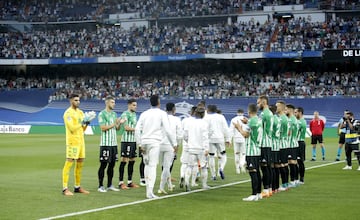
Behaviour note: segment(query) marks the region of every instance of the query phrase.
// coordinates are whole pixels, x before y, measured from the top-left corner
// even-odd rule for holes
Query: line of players
[[[305,152],[305,146],[306,122],[303,117],[303,108],[299,107],[295,107],[282,101],[277,101],[275,105],[269,106],[269,99],[265,96],[260,96],[257,101],[257,104],[250,104],[248,107],[248,119],[243,119],[235,123],[233,122],[235,127],[246,139],[246,161],[252,184],[252,193],[249,197],[242,199],[245,201],[256,201],[265,197],[270,197],[274,193],[287,190],[304,183],[305,167],[304,168]],[[262,111],[258,117],[258,110]],[[261,192],[261,186],[263,183],[263,189]],[[282,183],[280,186],[280,176]]]
[[[202,188],[207,189],[208,168],[210,168],[211,179],[215,180],[218,177],[225,179],[224,169],[227,162],[226,148],[233,141],[236,173],[246,172],[246,167],[250,175],[252,183],[252,195],[243,200],[248,201],[255,201],[261,198],[270,197],[274,192],[283,191],[304,183],[305,137],[306,123],[303,117],[303,109],[299,107],[295,109],[292,105],[279,101],[274,106],[269,106],[267,96],[260,96],[256,104],[250,104],[248,108],[248,118],[244,117],[242,109],[238,111],[238,116],[232,119],[229,128],[224,116],[218,111],[215,105],[208,105],[205,110],[205,103],[201,102],[191,110],[191,116],[182,120],[174,116],[176,111],[174,103],[167,103],[166,108],[167,116],[166,135],[162,134],[161,143],[157,143],[160,149],[153,155],[146,154],[146,149],[142,149],[146,159],[142,172],[140,167],[141,178],[145,178],[147,190],[146,194],[147,198],[155,198],[153,191],[156,178],[156,173],[153,168],[157,166],[159,156],[161,161],[162,171],[158,194],[167,194],[164,185],[168,184],[168,190],[172,191],[173,187],[171,180],[171,170],[178,147],[182,141],[183,148],[181,157],[180,182],[180,187],[185,187],[185,191],[190,191],[192,187],[197,186],[196,180],[200,169],[202,184]],[[160,100],[155,96],[151,108],[160,108]],[[134,123],[131,131],[142,130],[142,125]],[[137,137],[137,144],[142,147],[141,138]],[[156,158],[153,163],[149,165],[149,157]],[[119,184],[120,189],[125,189],[122,179]],[[261,193],[261,181],[264,185]],[[257,116],[259,108],[261,117]],[[152,167],[150,173],[145,171]],[[218,165],[214,165],[217,157]],[[281,186],[279,179],[281,175]],[[124,159],[122,164],[124,167]]]

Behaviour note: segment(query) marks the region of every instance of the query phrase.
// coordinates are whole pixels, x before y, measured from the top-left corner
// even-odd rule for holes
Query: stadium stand
[[[332,19],[326,23],[310,23],[303,19],[295,19],[285,23],[278,25],[279,33],[278,31],[277,41],[273,43],[271,47],[272,51],[286,51],[309,50],[337,49],[354,48],[360,48],[360,41],[358,37],[359,29],[360,28],[359,17],[353,17],[355,18],[347,19],[340,18]]]
[[[360,2],[356,0],[324,0],[319,2],[319,8],[322,9],[341,10],[359,10],[360,8]]]
[[[134,27],[127,29],[118,26],[99,24],[94,28],[73,29],[62,26],[58,29],[39,30],[35,28],[22,31],[10,31],[0,33],[0,58],[11,59],[62,58],[81,58],[152,55],[234,53],[259,52],[323,51],[329,49],[339,49],[360,48],[360,20],[358,16],[328,17],[326,22],[313,22],[308,18],[294,18],[287,20],[270,19],[262,25],[254,20],[247,22],[223,22],[204,25],[167,24],[148,27]],[[85,76],[71,77],[64,75],[56,79],[34,77],[18,78],[1,76],[0,89],[5,90],[44,88],[56,89],[49,100],[64,100],[72,91],[80,91],[85,99],[100,99],[110,94],[120,99],[126,99],[130,97],[143,98],[149,97],[153,93],[158,93],[163,97],[199,98],[211,98],[220,99],[241,96],[254,96],[264,93],[274,96],[287,97],[291,96],[310,97],[339,96],[359,96],[358,72],[349,70],[338,76],[338,72],[327,69],[319,71],[280,71],[276,78],[266,77],[267,72],[257,73],[253,70],[239,71],[224,71],[216,74],[203,72],[195,76],[193,71],[172,75],[171,79],[161,76],[154,79],[153,75],[144,78],[132,72],[133,77],[124,77],[114,76],[115,72],[110,72],[94,77]],[[1,1],[0,19],[5,20],[30,21],[69,21],[94,19],[114,13],[123,13],[140,12],[147,17],[157,13],[161,17],[177,17],[230,14],[244,8],[254,10],[270,5],[295,4],[304,3],[305,5],[318,4],[325,7],[329,3],[335,7],[346,4],[354,6],[350,10],[356,9],[359,1],[226,1],[218,0],[196,1],[192,0],[180,1],[165,0],[161,1],[117,1],[113,0],[93,1],[71,1],[67,0],[53,1],[24,1]]]
[[[43,104],[45,100],[49,102],[66,99],[69,94],[76,92],[81,94],[83,100],[101,100],[110,94],[118,99],[140,98],[148,98],[154,93],[158,94],[163,98],[209,99],[227,99],[233,97],[240,97],[257,96],[261,94],[267,94],[271,97],[297,97],[301,98],[308,97],[327,97],[360,96],[360,89],[359,72],[339,74],[335,72],[326,72],[323,74],[312,72],[286,72],[274,77],[270,75],[248,73],[246,74],[234,74],[226,73],[216,74],[178,75],[172,75],[171,78],[164,76],[155,77],[150,75],[146,77],[135,74],[132,76],[116,76],[112,74],[100,77],[69,77],[61,79],[55,79],[43,78],[44,84],[36,78],[23,79],[25,78],[17,78],[14,80],[0,79],[0,87],[2,91],[0,100],[7,102],[13,100],[10,92],[18,90],[24,91],[24,101],[28,101],[27,96],[32,96],[31,92],[37,89],[46,91],[47,99],[41,99]],[[29,105],[35,105],[34,101],[29,101]]]
[[[346,19],[338,17],[323,23],[312,22],[304,18],[291,19],[286,22],[271,21],[261,25],[253,21],[246,23],[234,22],[230,24],[224,23],[219,23],[203,26],[166,25],[159,27],[155,26],[149,27],[136,27],[126,30],[119,26],[99,26],[94,30],[87,29],[73,30],[57,30],[39,31],[33,30],[22,32],[12,32],[0,33],[0,58],[12,59],[63,58],[102,57],[152,55],[181,54],[255,52],[264,52],[269,44],[271,51],[281,52],[294,51],[359,48],[360,44],[360,20],[358,16]]]
[[[226,107],[223,112],[229,117],[235,112],[237,106],[226,106],[229,99],[252,98],[265,93],[271,97],[282,98],[316,100],[327,97],[322,103],[338,98],[359,97],[360,93],[359,72],[359,61],[356,57],[332,56],[328,51],[336,53],[346,49],[352,49],[355,54],[360,52],[355,48],[360,48],[360,34],[359,1],[333,0],[320,1],[314,0],[280,0],[276,1],[260,0],[173,0],[149,1],[90,0],[86,1],[72,0],[52,0],[46,1],[36,0],[0,1],[0,58],[2,63],[0,78],[0,105],[5,122],[6,114],[19,113],[18,123],[32,122],[43,113],[45,107],[50,118],[56,110],[59,115],[68,103],[66,99],[70,93],[76,92],[82,94],[83,108],[99,110],[103,107],[103,98],[109,95],[115,96],[120,104],[130,97],[137,98],[140,102],[145,101],[152,94],[156,93],[166,100],[185,100],[191,102],[202,99],[215,101]],[[230,58],[211,58],[203,56],[197,60],[185,56],[186,60],[177,62],[150,59],[149,56],[193,55],[197,54],[208,55],[218,54],[231,55],[230,61],[223,61]],[[289,6],[288,10],[295,13],[294,6],[303,3],[303,13],[311,15],[302,17],[291,15],[289,19],[274,16],[276,5]],[[111,15],[115,16],[129,14],[127,21],[147,21],[148,25],[135,25],[128,27],[108,23]],[[255,16],[260,14],[267,15],[267,20],[262,22],[253,19],[244,21],[239,18],[244,15]],[[250,54],[262,54],[261,58],[250,57],[245,61],[238,59],[233,53]],[[312,14],[320,9],[325,17],[321,22],[312,20]],[[151,61],[125,61],[125,57],[145,56]],[[307,52],[320,51],[319,55],[312,57],[298,57],[297,53]],[[114,58],[124,59],[110,64],[99,62],[100,58]],[[71,61],[89,61],[89,66],[83,63],[78,65],[66,65],[67,57]],[[37,60],[28,66],[25,61],[32,59]],[[44,67],[39,67],[39,60],[45,60]],[[292,51],[296,55],[291,58],[285,59]],[[284,58],[274,56],[285,52]],[[356,99],[347,99],[356,104]],[[36,112],[38,115],[23,115]],[[17,23],[22,24],[21,28],[17,27]],[[296,60],[301,64],[293,64]],[[265,8],[271,12],[264,12]]]
[[[260,11],[265,6],[297,4],[304,4],[306,8],[316,8],[351,9],[355,9],[359,7],[359,1],[337,1],[297,0],[280,0],[276,1],[262,0],[203,0],[205,1],[191,0],[180,1],[172,0],[152,1],[136,0],[130,1],[108,0],[97,1],[97,0],[80,1],[74,0],[50,0],[46,1],[34,0],[12,0],[0,2],[0,20],[10,20],[24,22],[65,22],[70,21],[101,20],[105,18],[110,14],[138,13],[140,18],[174,17],[215,15],[236,14],[252,11]]]
[[[7,58],[11,59],[22,58],[26,59],[33,58],[89,57],[110,56],[123,56],[175,54],[241,52],[247,52],[264,51],[269,35],[270,25],[240,24],[227,25],[223,23],[202,27],[166,26],[162,27],[140,28],[137,27],[130,30],[124,30],[123,28],[114,26],[108,27],[100,27],[95,31],[91,31],[84,29],[77,31],[64,30],[46,31],[38,31],[19,33],[1,33],[0,50],[0,58]]]

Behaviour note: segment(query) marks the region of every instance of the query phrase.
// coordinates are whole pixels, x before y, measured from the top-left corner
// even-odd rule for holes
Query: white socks
[[[194,167],[193,166],[189,166],[188,164],[185,174],[185,185],[190,186],[190,178],[192,174],[192,172],[194,169]]]
[[[144,171],[146,182],[147,195],[148,194],[153,194],[153,189],[155,184],[156,178],[156,166],[146,165],[145,166]]]
[[[221,154],[221,158],[220,156],[218,163],[219,163],[219,167],[223,172],[225,167],[225,166],[227,162],[227,157],[226,152],[225,154]]]
[[[201,170],[201,174],[203,188],[205,186],[207,186],[208,171],[206,167],[203,167]]]
[[[195,185],[196,184],[196,180],[199,170],[198,166],[194,166],[192,169],[192,175],[191,176],[192,180],[191,178],[192,185]]]
[[[240,153],[236,153],[234,154],[235,158],[235,168],[238,169],[240,168]]]
[[[180,173],[180,177],[185,177],[186,170],[188,165],[184,163],[181,164]]]
[[[215,157],[211,155],[210,154],[209,161],[209,166],[212,178],[213,177],[217,176],[216,175],[215,166]]]

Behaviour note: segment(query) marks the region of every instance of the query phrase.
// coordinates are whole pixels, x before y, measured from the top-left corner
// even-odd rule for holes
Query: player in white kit
[[[206,122],[202,119],[205,113],[205,109],[200,107],[195,110],[195,118],[189,121],[184,128],[184,138],[187,142],[188,158],[188,164],[187,169],[185,173],[185,183],[186,191],[191,191],[190,184],[190,177],[192,173],[193,169],[197,169],[196,164],[199,163],[201,168],[201,172],[202,186],[203,189],[208,189],[209,187],[207,184],[208,173],[207,168],[207,158],[209,150],[209,141],[208,126]]]
[[[227,161],[227,157],[225,147],[225,141],[228,146],[230,142],[228,125],[224,116],[217,113],[217,109],[216,105],[208,105],[207,110],[207,114],[203,119],[208,123],[209,129],[209,165],[211,173],[212,179],[216,180],[215,156],[216,154],[218,158],[218,173],[223,180],[225,178],[224,169]]]
[[[175,114],[176,111],[175,104],[170,102],[166,104],[166,110],[169,121],[170,127],[170,132],[176,136],[177,144],[175,148],[171,145],[169,140],[167,139],[169,138],[164,138],[160,145],[160,160],[162,163],[162,171],[159,190],[158,191],[159,194],[167,194],[167,193],[164,188],[166,183],[168,186],[169,191],[173,191],[173,186],[171,182],[171,177],[170,168],[173,162],[175,153],[177,152],[177,149],[181,141],[182,137],[182,130],[181,121]]]
[[[246,159],[245,144],[245,139],[243,135],[235,128],[234,124],[240,123],[238,124],[242,125],[243,124],[244,116],[244,110],[240,108],[237,112],[237,116],[236,116],[231,120],[229,128],[230,132],[230,140],[232,140],[232,142],[234,149],[234,155],[236,172],[237,174],[242,173],[246,173],[246,169],[245,166],[246,162],[245,157]]]
[[[160,110],[160,100],[158,95],[152,95],[150,99],[151,108],[143,112],[140,116],[135,129],[135,133],[137,145],[143,149],[143,157],[145,165],[144,174],[145,172],[146,192],[146,198],[157,198],[153,191],[156,179],[156,175],[157,165],[159,160],[160,144],[164,138],[168,138],[171,146],[175,148],[177,145],[175,135],[170,132],[170,126],[168,117],[165,111]]]
[[[182,153],[180,159],[181,164],[180,171],[180,188],[183,188],[185,183],[185,174],[188,164],[188,148],[187,150],[188,145],[186,141],[183,138],[182,145]],[[190,111],[190,116],[182,120],[182,128],[186,127],[189,122],[190,121],[194,119],[194,115],[196,107],[197,106],[193,106]],[[196,182],[196,178],[198,173],[198,169],[194,168],[192,172],[191,179],[191,186],[197,186]],[[194,164],[197,165],[198,163]]]

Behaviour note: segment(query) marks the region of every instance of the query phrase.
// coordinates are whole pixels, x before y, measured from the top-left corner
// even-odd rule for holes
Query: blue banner
[[[322,55],[322,51],[303,51],[302,56],[303,57],[322,57],[323,53]]]
[[[264,58],[301,58],[302,56],[302,51],[296,51],[294,52],[272,52],[264,53]]]
[[[177,54],[171,55],[149,56],[129,56],[107,57],[78,58],[62,58],[40,59],[0,59],[0,65],[35,65],[74,64],[103,63],[109,63],[132,62],[158,62],[181,61],[197,59],[247,59],[270,58],[275,58],[279,59],[284,58],[293,58],[316,57],[323,57],[323,51],[293,51],[291,52],[263,52],[235,53],[213,54]],[[355,50],[353,51],[344,51],[344,56],[349,56],[360,57],[360,50]],[[324,55],[325,55],[329,52],[325,52]]]
[[[311,57],[322,57],[322,51],[294,51],[290,52],[272,52],[264,53],[264,58],[294,58]]]
[[[96,58],[73,58],[55,59],[49,59],[49,64],[77,64],[94,63],[98,63],[98,58],[94,57]]]
[[[169,55],[157,56],[153,56],[149,59],[153,62],[157,62],[174,61],[180,61],[196,59],[204,59],[205,57],[205,55],[203,54],[187,54],[181,55],[175,54],[177,55]]]

